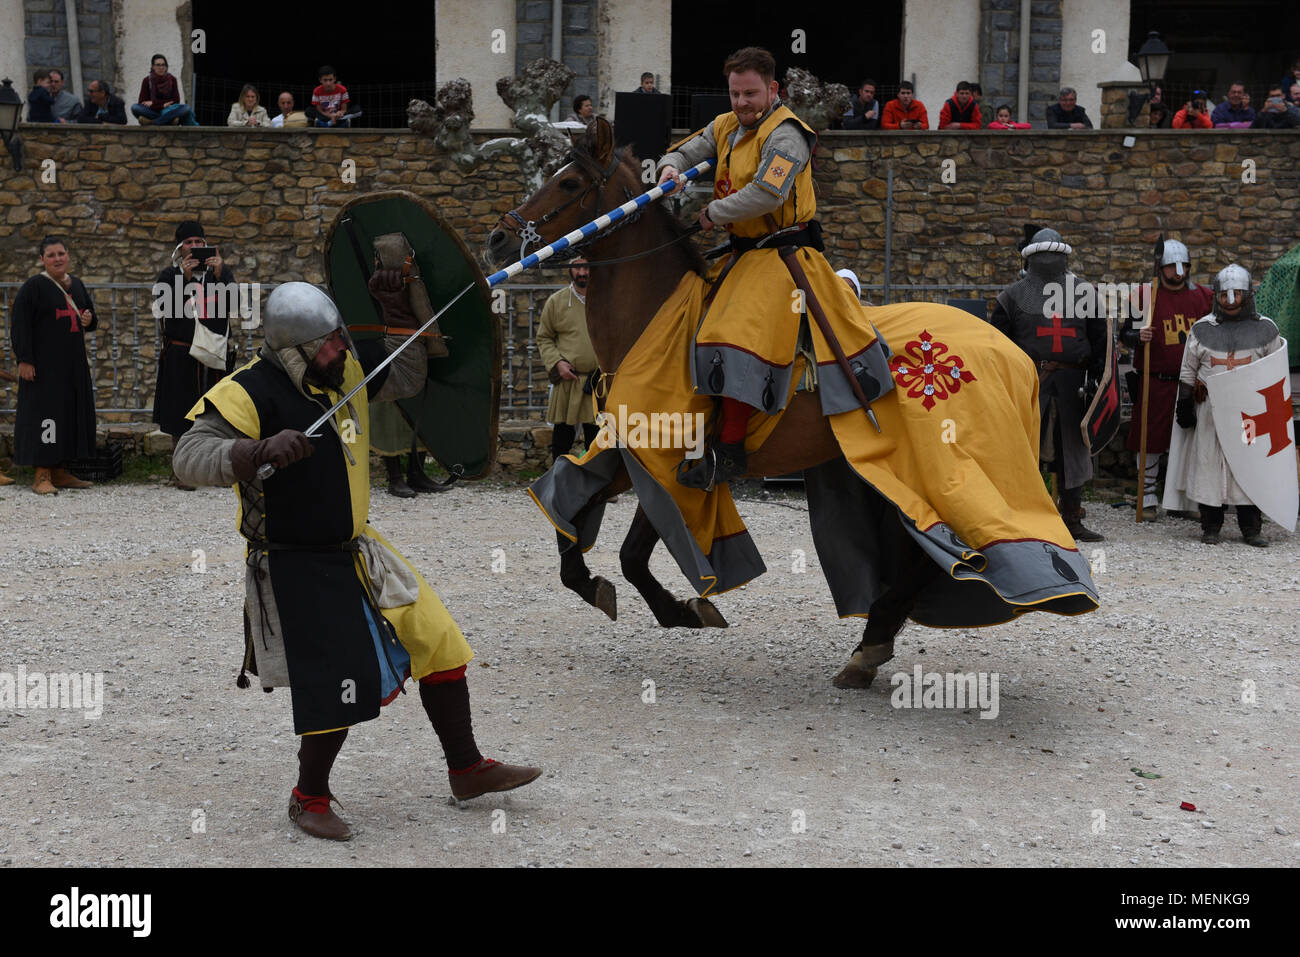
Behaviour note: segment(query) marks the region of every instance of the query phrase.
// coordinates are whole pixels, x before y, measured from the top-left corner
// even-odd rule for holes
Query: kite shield
[[[1106,355],[1100,380],[1096,382],[1088,381],[1084,398],[1088,408],[1081,422],[1082,436],[1092,455],[1096,455],[1107,446],[1119,429],[1121,422],[1121,405],[1119,389],[1118,359],[1114,345],[1114,319],[1107,318],[1107,340]]]
[[[468,479],[488,475],[495,460],[502,349],[500,322],[490,309],[490,290],[483,275],[460,236],[445,222],[433,204],[408,191],[386,191],[361,195],[341,208],[329,228],[324,244],[324,269],[328,286],[354,339],[372,339],[383,335],[385,326],[397,334],[411,322],[387,320],[379,302],[369,293],[368,282],[379,260],[388,268],[403,268],[409,279],[406,300],[416,328],[468,286],[475,285],[438,319],[434,327],[442,332],[410,347],[428,352],[427,385],[414,396],[396,402],[402,414],[442,468]]]

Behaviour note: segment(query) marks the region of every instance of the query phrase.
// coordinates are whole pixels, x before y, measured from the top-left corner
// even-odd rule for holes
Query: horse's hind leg
[[[849,662],[833,680],[834,686],[840,688],[868,688],[876,676],[878,668],[894,656],[894,639],[903,628],[919,594],[941,573],[940,568],[922,551],[920,546],[899,526],[901,534],[895,541],[898,560],[888,588],[870,607],[868,622],[864,629],[862,640],[855,649]]]
[[[655,579],[648,568],[649,558],[660,537],[639,504],[620,552],[621,567],[624,577],[637,588],[660,624],[665,627],[728,627],[727,623],[719,611],[708,599],[694,598],[684,601],[678,600]]]
[[[612,620],[616,620],[617,613],[616,592],[614,585],[602,577],[591,576],[581,550],[576,544],[557,532],[556,535],[561,557],[561,580],[564,585],[574,591],[590,604],[602,611]]]

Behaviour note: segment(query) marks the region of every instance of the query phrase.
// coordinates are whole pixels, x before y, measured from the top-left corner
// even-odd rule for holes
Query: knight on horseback
[[[749,46],[730,55],[724,66],[733,108],[666,154],[658,163],[659,183],[682,179],[681,170],[714,158],[716,174],[713,198],[699,213],[699,227],[706,232],[721,226],[730,233],[730,256],[715,270],[692,352],[692,379],[696,392],[720,398],[719,425],[704,457],[683,462],[676,479],[687,487],[705,489],[747,474],[746,434],[754,411],[776,414],[790,397],[796,345],[807,309],[823,308],[851,363],[876,341],[873,331],[860,317],[855,296],[849,294],[824,257],[810,162],[817,138],[815,132],[780,101],[772,53]],[[869,364],[859,358],[855,373],[869,400],[891,388],[883,363],[875,363],[875,381],[861,371]],[[835,363],[824,348],[816,353],[829,367]],[[840,372],[827,368],[822,375]]]

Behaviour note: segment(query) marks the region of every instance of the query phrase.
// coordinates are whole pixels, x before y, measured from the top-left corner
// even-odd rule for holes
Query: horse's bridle
[[[508,211],[502,219],[507,220],[520,240],[519,260],[527,255],[529,245],[540,246],[544,245],[537,226],[544,226],[573,204],[584,200],[593,191],[602,191],[618,168],[622,159],[618,153],[611,154],[610,164],[605,167],[599,166],[593,156],[575,149],[566,158],[566,164],[576,162],[589,174],[590,180],[586,188],[536,221],[525,221],[517,208]],[[597,237],[594,235],[572,244],[552,258],[563,261],[576,257],[584,247]],[[640,210],[624,217],[611,228],[604,231],[605,235],[639,218]],[[628,200],[635,198],[630,190],[623,188]]]

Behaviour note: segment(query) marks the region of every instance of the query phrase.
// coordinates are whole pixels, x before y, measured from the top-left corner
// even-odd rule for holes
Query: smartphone
[[[216,247],[200,246],[191,248],[188,252],[188,256],[198,260],[200,265],[204,264],[209,259],[217,255],[217,251]]]

